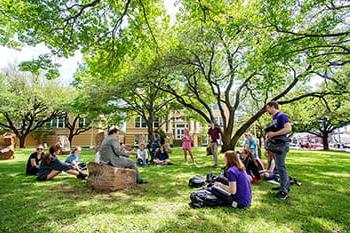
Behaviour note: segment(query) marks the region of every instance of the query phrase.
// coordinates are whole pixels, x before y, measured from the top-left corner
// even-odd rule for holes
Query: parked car
[[[299,144],[301,148],[310,149],[316,149],[317,148],[317,144],[316,143],[304,142],[306,143],[301,143]]]

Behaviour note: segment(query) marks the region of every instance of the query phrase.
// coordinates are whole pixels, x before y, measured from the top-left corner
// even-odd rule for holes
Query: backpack
[[[224,204],[224,202],[216,197],[216,196],[209,191],[211,189],[199,189],[199,190],[192,192],[190,196],[191,202],[188,204],[193,208],[198,208],[214,206],[220,206]]]
[[[188,183],[190,187],[198,188],[204,186],[205,184],[205,178],[201,176],[194,176],[193,178],[189,179],[189,182]]]

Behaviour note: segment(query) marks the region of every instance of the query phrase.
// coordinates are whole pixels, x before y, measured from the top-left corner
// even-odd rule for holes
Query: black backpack
[[[199,190],[192,192],[190,196],[191,202],[188,204],[192,207],[195,208],[210,207],[215,206],[219,206],[224,205],[224,202],[223,201],[219,199],[213,194],[207,189],[199,189]]]
[[[204,186],[205,184],[205,178],[201,176],[195,176],[188,181],[190,182],[188,182],[190,187],[198,188]]]

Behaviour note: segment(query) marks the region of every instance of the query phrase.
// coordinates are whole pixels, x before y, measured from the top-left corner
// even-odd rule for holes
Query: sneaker
[[[141,179],[137,181],[137,184],[146,184],[149,182],[143,179]]]
[[[79,173],[77,176],[78,180],[79,179],[85,180],[86,179],[88,175],[87,175],[83,173]]]
[[[288,193],[287,193],[283,191],[279,191],[276,196],[277,196],[278,199],[282,200],[286,200],[288,197]]]
[[[297,186],[301,186],[303,184],[301,182],[295,179],[294,180],[294,181]]]
[[[260,180],[254,177],[251,182],[252,184],[256,184],[256,185],[260,184]]]

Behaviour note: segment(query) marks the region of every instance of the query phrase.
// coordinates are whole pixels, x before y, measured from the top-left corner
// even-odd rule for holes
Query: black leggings
[[[236,195],[233,195],[228,192],[225,190],[219,187],[215,186],[213,186],[210,191],[211,191],[212,195],[213,194],[218,198],[223,201],[224,201],[225,205],[229,206],[233,206],[233,202],[236,202],[237,204],[236,208],[242,208],[244,207],[239,204],[238,203]]]

